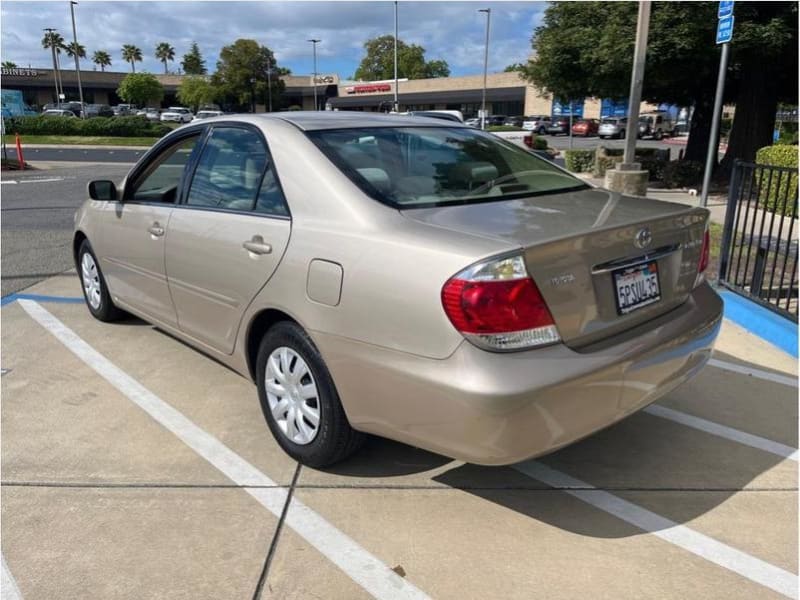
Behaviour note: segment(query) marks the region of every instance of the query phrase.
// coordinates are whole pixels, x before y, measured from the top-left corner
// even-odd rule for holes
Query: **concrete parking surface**
[[[48,599],[53,598],[500,598],[796,598],[798,565],[797,480],[797,367],[795,359],[726,321],[713,361],[701,374],[648,409],[555,454],[509,467],[475,466],[374,437],[357,456],[324,472],[297,466],[273,442],[260,411],[253,384],[137,318],[106,325],[93,320],[80,301],[79,281],[75,275],[44,280],[2,308],[2,541],[4,598]]]

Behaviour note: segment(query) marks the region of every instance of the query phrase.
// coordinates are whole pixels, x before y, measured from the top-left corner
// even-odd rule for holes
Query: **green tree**
[[[196,112],[198,108],[206,104],[213,103],[216,99],[216,91],[209,81],[205,77],[199,76],[189,76],[184,78],[177,92],[177,97],[183,106],[191,107]]]
[[[92,62],[101,67],[101,71],[104,71],[106,66],[111,66],[111,57],[109,53],[105,51],[100,50],[94,52],[92,58]]]
[[[514,63],[505,67],[504,72],[523,72],[526,66],[524,63]]]
[[[184,73],[188,75],[203,75],[207,73],[205,62],[201,54],[197,42],[192,42],[189,52],[183,56],[183,59],[181,63]]]
[[[354,75],[356,79],[369,81],[390,79],[394,77],[394,37],[389,34],[371,39],[364,43],[365,55],[362,59]],[[425,48],[414,44],[410,45],[398,39],[398,78],[418,79],[449,76],[450,72],[447,62],[442,60],[425,61]]]
[[[134,45],[128,44],[123,45],[121,52],[123,60],[131,64],[132,73],[135,73],[135,62],[142,62],[142,50]]]
[[[164,71],[166,75],[168,72],[168,61],[173,61],[175,57],[175,49],[168,42],[160,42],[155,49],[155,57],[161,61],[164,65]]]
[[[56,52],[59,54],[64,47],[64,39],[59,33],[55,32],[46,32],[42,39],[41,43],[43,48],[48,49],[55,48]]]
[[[267,47],[259,45],[256,41],[247,39],[238,39],[233,44],[222,48],[215,72],[211,78],[211,83],[218,92],[217,98],[224,104],[238,110],[246,110],[248,106],[254,111],[257,103],[267,104],[268,93],[272,94],[273,109],[278,108],[285,83],[276,75],[280,69],[271,50]],[[267,72],[270,67],[275,75],[268,77]],[[268,79],[271,79],[272,89],[268,88]]]
[[[74,57],[77,51],[78,58],[86,58],[86,51],[84,46],[80,44],[76,44],[74,41],[64,45],[64,50],[69,57]]]
[[[151,74],[147,73],[132,73],[125,76],[117,89],[117,95],[127,102],[139,106],[145,106],[151,103],[159,103],[163,99],[164,93],[163,87],[159,81]]]
[[[523,72],[528,80],[558,97],[627,98],[629,90],[638,2],[553,2],[547,7],[542,25],[533,32],[532,45],[537,59],[528,62]],[[656,2],[653,6],[642,97],[648,101],[693,106],[694,110],[685,158],[703,162],[705,158],[709,141],[720,48],[714,44],[717,2]],[[740,42],[740,32],[749,30],[754,19],[769,12],[795,12],[794,49],[789,53],[785,29],[770,18],[757,36],[762,52],[756,62],[771,56],[771,64],[761,64],[767,76],[774,76],[776,70],[783,70],[782,77],[797,82],[796,4],[776,2],[738,2],[736,6],[736,36],[733,41],[726,101],[733,100],[735,83],[748,75],[743,69],[754,52]],[[776,104],[765,96],[759,101],[769,106],[757,117],[758,111],[736,111],[734,129],[756,118],[768,123],[763,129],[771,130]],[[730,149],[729,156],[741,158],[754,157],[755,151]],[[761,87],[757,84],[750,87],[753,96],[760,95]],[[762,142],[750,141],[755,148]]]
[[[17,64],[11,61],[3,61],[1,65],[3,69],[15,69],[17,68]]]

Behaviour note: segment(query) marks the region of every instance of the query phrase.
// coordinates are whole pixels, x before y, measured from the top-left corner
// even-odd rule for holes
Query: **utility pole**
[[[398,87],[398,2],[395,0],[394,5],[394,23],[395,27],[394,46],[394,112],[399,112]]]
[[[486,95],[487,83],[488,61],[489,36],[490,32],[490,24],[491,8],[484,9],[479,9],[478,12],[486,13],[487,17],[486,26],[485,42],[484,65],[482,99],[481,118],[480,123],[482,131],[485,129],[486,113]]]
[[[317,67],[316,44],[322,41],[319,39],[309,39],[308,41],[312,43],[313,47],[313,71],[314,69],[313,78],[314,102],[314,110],[316,111],[320,108],[318,107],[317,92]]]
[[[74,7],[78,2],[70,0],[70,6],[72,22],[74,49],[74,55],[77,79],[81,109],[80,114],[81,118],[86,118],[83,94],[82,89],[80,68],[79,61],[78,44],[77,40],[76,27],[74,11]]]
[[[639,3],[633,70],[630,87],[628,125],[626,132],[626,141],[622,165],[619,166],[620,170],[639,171],[639,165],[635,163],[635,156],[636,142],[638,138],[638,124],[644,75],[651,6],[650,0],[644,0]]]
[[[716,163],[719,143],[718,139],[720,119],[730,47],[730,43],[732,39],[734,18],[733,13],[734,1],[720,1],[718,7],[718,24],[716,36],[716,43],[722,45],[722,50],[718,75],[713,112],[713,117],[702,187],[700,205],[706,207],[711,177],[714,165]]]
[[[273,108],[272,107],[272,99],[271,80],[271,76],[272,66],[271,59],[268,58],[267,79],[268,77],[268,112],[272,112]]]

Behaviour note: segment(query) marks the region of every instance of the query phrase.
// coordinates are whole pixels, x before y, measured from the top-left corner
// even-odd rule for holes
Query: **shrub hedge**
[[[540,150],[548,150],[548,145],[546,138],[541,137],[534,136],[533,143],[533,149]]]
[[[145,117],[137,116],[124,116],[118,117],[85,119],[50,116],[26,116],[10,118],[6,120],[7,133],[25,135],[108,136],[131,137],[160,137],[172,130],[165,125],[148,121]]]
[[[565,165],[568,170],[572,172],[586,172],[591,171],[595,161],[595,151],[591,150],[574,149],[564,151]]]
[[[667,162],[663,167],[662,176],[662,180],[667,188],[687,187],[693,185],[701,183],[705,166],[700,161],[681,160]]]
[[[667,151],[656,148],[637,148],[635,152],[635,160],[641,164],[643,169],[649,171],[649,180],[661,180],[664,167],[668,160],[668,149]],[[597,148],[594,162],[593,175],[596,177],[604,177],[607,170],[611,168],[615,168],[616,164],[622,162],[623,158],[624,150],[620,148],[607,148],[601,145]]]
[[[759,186],[759,197],[761,204],[769,210],[785,215],[792,215],[797,200],[798,176],[798,145],[774,145],[758,149],[756,156],[756,164],[763,165],[785,167],[792,168],[794,172],[773,173],[770,178],[769,170],[756,169],[755,173],[756,181]]]

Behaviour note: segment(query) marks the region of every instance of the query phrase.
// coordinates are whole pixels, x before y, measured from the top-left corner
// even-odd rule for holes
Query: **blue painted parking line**
[[[75,297],[53,296],[33,294],[18,294],[14,293],[3,297],[0,300],[0,306],[5,306],[17,300],[23,299],[46,303],[58,303],[75,304],[84,302],[84,297]]]
[[[774,345],[793,356],[798,358],[798,326],[791,321],[778,315],[735,293],[728,291],[719,291],[724,301],[724,316],[750,332]]]

